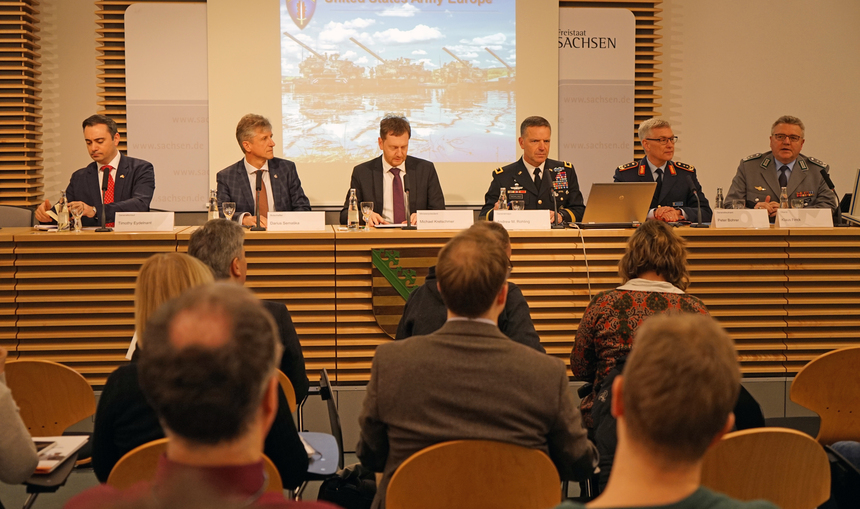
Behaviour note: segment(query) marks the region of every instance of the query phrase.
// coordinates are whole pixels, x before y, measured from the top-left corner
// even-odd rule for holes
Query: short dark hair
[[[245,231],[238,223],[224,219],[214,219],[209,221],[195,231],[190,237],[188,247],[188,254],[200,260],[211,269],[216,280],[229,279],[231,275],[230,270],[232,262],[235,258],[241,258]]]
[[[689,313],[658,314],[646,319],[636,332],[632,349],[623,371],[623,399],[625,424],[631,438],[646,447],[651,454],[669,463],[699,461],[716,435],[724,428],[737,400],[740,388],[740,371],[734,344],[722,327],[711,317]]]
[[[87,118],[82,123],[82,129],[83,129],[97,125],[105,125],[110,133],[111,137],[115,137],[118,132],[118,127],[115,121],[108,117],[98,114],[94,114]]]
[[[388,114],[386,114],[381,121],[379,135],[382,140],[385,140],[388,135],[396,136],[400,136],[405,133],[411,138],[411,128],[407,119],[403,116]]]
[[[496,296],[506,282],[509,262],[504,249],[493,235],[488,232],[470,228],[462,232],[449,241],[440,251],[436,267],[436,273],[442,298],[448,309],[459,316],[471,318],[479,317],[490,309]]]
[[[179,436],[196,443],[213,445],[241,437],[255,417],[268,384],[280,360],[282,348],[277,338],[277,328],[271,316],[249,290],[231,283],[215,283],[191,289],[162,306],[150,320],[144,333],[146,348],[140,350],[139,379],[142,391],[164,425]],[[223,343],[218,342],[223,333]]]
[[[689,284],[689,275],[686,263],[687,253],[685,240],[676,233],[673,228],[662,221],[656,220],[648,220],[635,230],[629,239],[626,251],[619,262],[619,273],[624,283],[652,270],[662,277],[668,282],[682,290],[686,290]]]
[[[549,122],[544,118],[539,116],[530,116],[523,120],[520,127],[520,136],[525,138],[526,130],[530,127],[548,127],[551,131],[551,126]]]

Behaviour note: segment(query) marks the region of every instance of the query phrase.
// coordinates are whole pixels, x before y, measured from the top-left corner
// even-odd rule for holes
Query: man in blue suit
[[[82,226],[97,226],[101,224],[102,183],[104,178],[104,172],[109,172],[105,203],[105,218],[107,227],[113,226],[116,212],[148,212],[155,188],[155,182],[153,165],[146,161],[122,155],[117,148],[120,141],[117,125],[112,119],[101,115],[93,115],[83,121],[82,127],[89,153],[94,162],[84,168],[78,170],[73,173],[66,191],[66,196],[70,211],[82,210]],[[41,222],[49,223],[54,220],[46,213],[51,207],[49,200],[45,200],[35,211],[35,218]]]
[[[246,226],[256,225],[256,185],[257,171],[261,172],[262,184],[260,194],[260,225],[267,227],[267,216],[269,211],[311,211],[310,203],[302,188],[295,164],[291,161],[274,157],[273,150],[275,143],[272,137],[272,125],[265,117],[254,114],[247,114],[240,119],[236,129],[236,138],[245,155],[243,159],[217,173],[217,199],[220,214],[224,202],[235,202],[237,208],[233,219]]]

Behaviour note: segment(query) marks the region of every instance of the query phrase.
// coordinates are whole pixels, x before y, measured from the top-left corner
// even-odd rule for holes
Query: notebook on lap
[[[582,222],[576,223],[580,228],[602,229],[631,228],[637,226],[646,220],[654,192],[657,184],[653,182],[615,182],[613,183],[596,183],[592,185]]]

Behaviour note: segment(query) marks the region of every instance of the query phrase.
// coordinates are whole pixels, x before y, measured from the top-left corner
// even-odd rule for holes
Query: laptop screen
[[[841,216],[845,219],[856,224],[860,224],[860,206],[858,206],[858,202],[860,202],[860,198],[858,198],[858,194],[860,191],[860,169],[858,169],[852,187],[853,191],[850,208],[848,213]]]

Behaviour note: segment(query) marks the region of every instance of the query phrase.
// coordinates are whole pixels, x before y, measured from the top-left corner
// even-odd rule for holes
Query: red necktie
[[[405,217],[404,196],[403,187],[399,168],[393,168],[389,170],[394,176],[392,189],[393,195],[393,220],[394,224],[400,224],[409,219]]]
[[[110,173],[113,169],[110,165],[106,165],[101,168],[101,170],[107,173],[108,179],[108,184],[107,189],[104,193],[103,199],[103,203],[106,205],[114,202],[114,181]],[[104,225],[107,227],[114,227],[115,223],[111,222]]]
[[[264,170],[258,170],[254,173],[259,173],[261,180],[261,189],[259,195],[259,212],[261,217],[267,218],[268,212],[268,204],[267,189],[263,175],[265,175]]]

